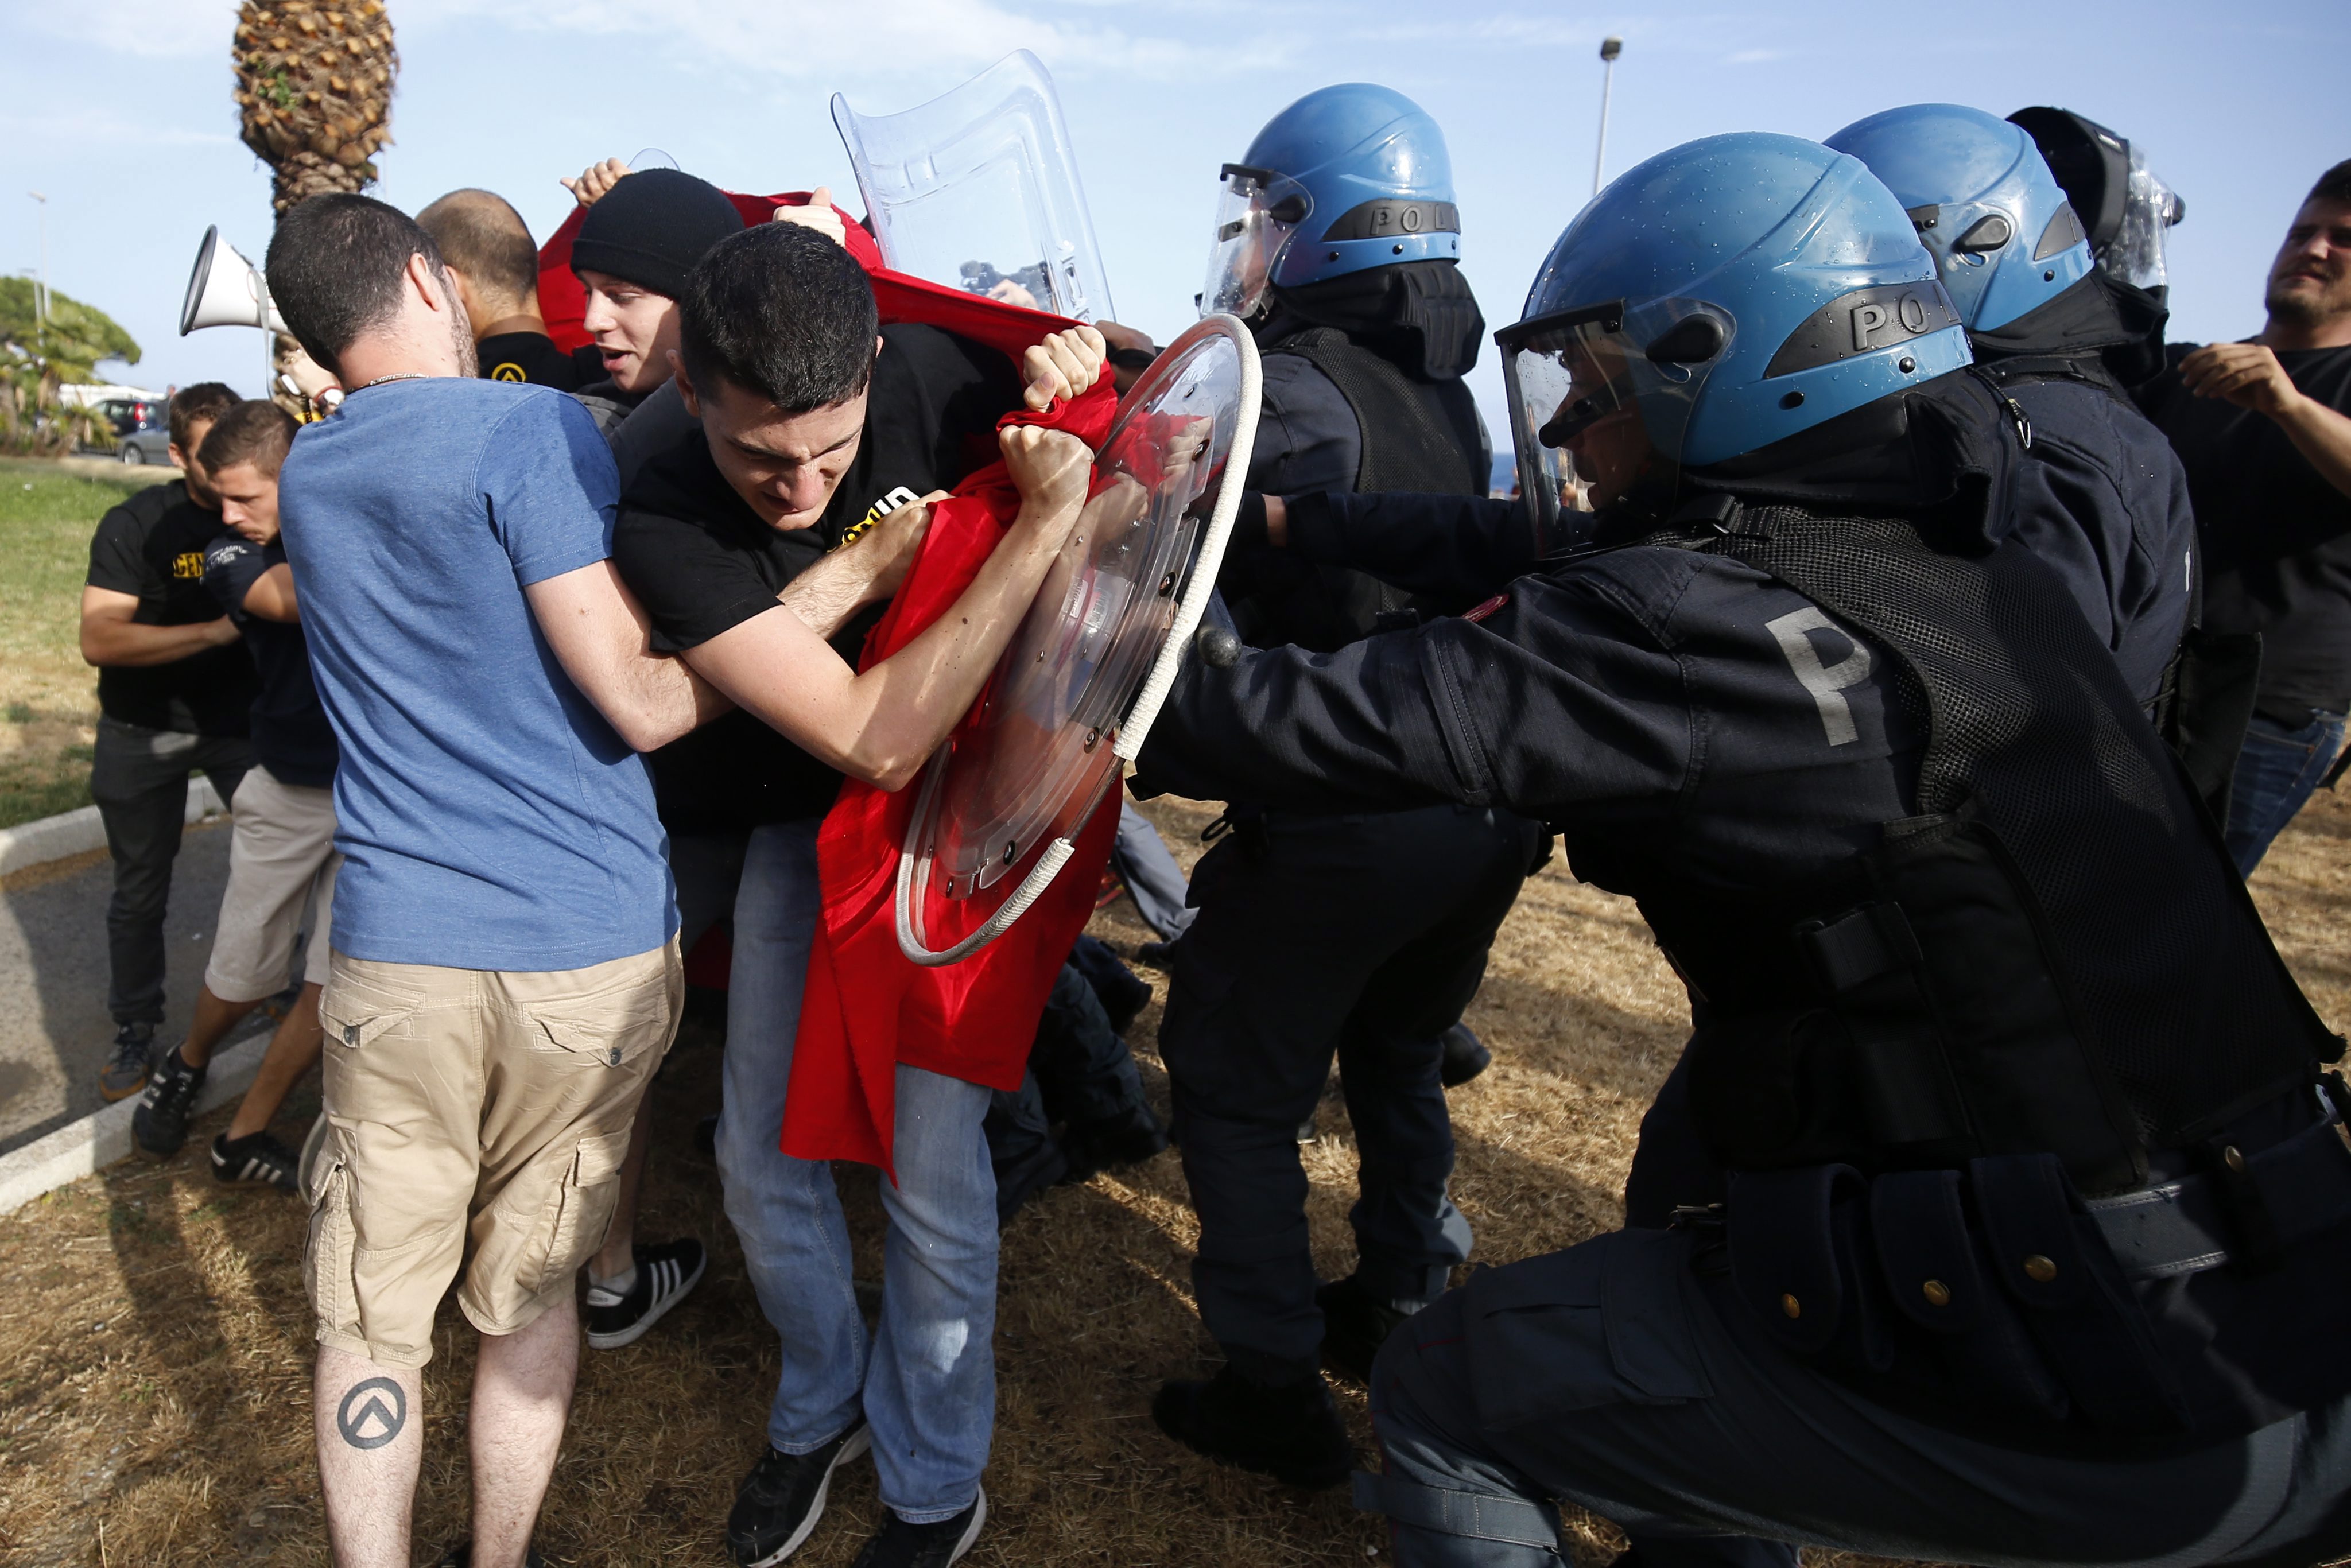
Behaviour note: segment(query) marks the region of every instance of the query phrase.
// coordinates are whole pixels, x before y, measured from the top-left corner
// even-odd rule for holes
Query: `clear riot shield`
[[[1094,462],[1098,488],[989,681],[976,724],[962,727],[927,764],[902,852],[895,890],[900,948],[912,962],[931,967],[957,962],[1002,933],[1036,900],[1069,860],[1077,835],[1142,746],[1213,590],[1250,459],[1261,392],[1256,347],[1238,319],[1221,315],[1198,321],[1170,346],[1132,391]]]
[[[1069,135],[1050,78],[1034,54],[1020,49],[961,86],[921,106],[890,116],[860,116],[836,93],[831,113],[846,147],[883,256],[891,269],[1084,321],[1115,319]]]

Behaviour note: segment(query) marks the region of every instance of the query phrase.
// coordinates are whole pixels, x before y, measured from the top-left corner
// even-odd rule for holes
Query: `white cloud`
[[[550,6],[538,0],[404,0],[394,11],[395,26],[457,30],[483,23],[520,32],[545,31],[641,41],[671,57],[764,76],[782,84],[827,83],[897,69],[920,81],[925,94],[945,76],[967,75],[1019,47],[1032,48],[1059,74],[1105,73],[1163,78],[1191,66],[1231,62],[1232,51],[1221,38],[1198,41],[1174,29],[1156,35],[1113,25],[1108,16],[1166,16],[1117,4],[1092,5],[1059,19],[1009,9],[988,0],[861,0],[854,4],[777,4],[775,0],[705,0],[693,5],[649,5],[639,0],[579,0]]]
[[[17,19],[34,30],[54,37],[90,44],[106,50],[153,58],[165,58],[214,55],[226,59],[234,32],[235,0],[54,0],[36,7],[26,7]]]
[[[142,147],[235,144],[238,138],[226,131],[209,131],[137,120],[110,110],[81,106],[61,108],[53,112],[0,114],[0,135],[18,146],[49,141],[70,147]]]

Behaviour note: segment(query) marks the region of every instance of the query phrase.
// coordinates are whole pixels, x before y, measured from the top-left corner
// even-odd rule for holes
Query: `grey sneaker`
[[[111,1103],[138,1093],[146,1082],[152,1068],[152,1049],[155,1025],[145,1022],[121,1023],[113,1042],[111,1057],[99,1074],[99,1088],[103,1099]]]

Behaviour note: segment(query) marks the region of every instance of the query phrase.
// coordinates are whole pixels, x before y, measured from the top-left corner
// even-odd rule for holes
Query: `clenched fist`
[[[1075,512],[1086,497],[1094,453],[1081,440],[1066,433],[1023,425],[1007,428],[999,435],[1000,449],[1011,476],[1027,508]]]

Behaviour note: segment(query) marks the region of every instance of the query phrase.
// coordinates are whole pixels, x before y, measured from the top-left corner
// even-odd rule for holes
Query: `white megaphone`
[[[242,326],[285,333],[287,327],[270,300],[263,272],[220,237],[215,225],[206,229],[188,285],[179,327],[183,336],[199,329],[218,326]]]

